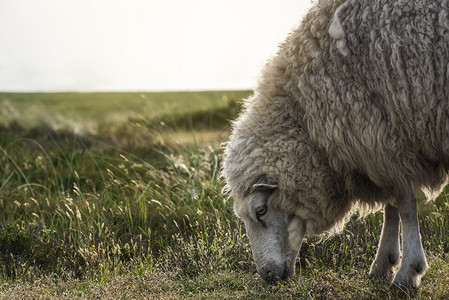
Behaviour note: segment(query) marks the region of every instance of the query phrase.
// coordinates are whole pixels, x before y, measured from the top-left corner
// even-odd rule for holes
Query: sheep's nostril
[[[270,283],[274,283],[279,281],[282,280],[289,279],[287,278],[291,276],[291,271],[288,267],[287,262],[285,262],[282,268],[276,266],[270,265],[265,265],[259,270],[259,273],[264,280]]]

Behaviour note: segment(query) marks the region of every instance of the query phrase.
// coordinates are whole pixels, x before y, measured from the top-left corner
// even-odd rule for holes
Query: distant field
[[[0,103],[7,101],[14,105],[18,110],[28,111],[30,106],[35,107],[41,107],[49,113],[56,113],[71,118],[99,122],[105,122],[118,120],[122,121],[131,116],[144,116],[151,119],[171,114],[186,114],[195,112],[222,109],[226,107],[231,103],[242,99],[251,93],[248,91],[206,91],[204,92],[170,92],[150,93],[146,92],[126,93],[0,93]]]
[[[202,144],[211,143],[215,145],[225,141],[229,128],[229,120],[233,119],[239,111],[242,100],[250,95],[251,91],[205,91],[203,92],[170,92],[150,93],[146,92],[126,93],[0,93],[0,125],[17,124],[21,127],[36,130],[44,128],[80,133],[94,133],[105,138],[111,137],[117,141],[119,135],[122,142],[130,141],[144,143],[194,144],[198,143]],[[147,140],[150,133],[151,139]]]
[[[297,274],[289,281],[267,284],[257,275],[243,224],[233,216],[232,199],[222,193],[223,183],[219,177],[222,151],[219,145],[226,140],[230,130],[229,120],[236,117],[241,109],[242,98],[251,95],[249,91],[221,91],[217,92],[167,93],[78,93],[28,94],[0,93],[0,299],[222,299],[278,299],[282,298],[317,299],[449,299],[449,204],[447,191],[434,202],[419,201],[421,234],[430,267],[420,289],[410,291],[390,290],[388,280],[380,279],[371,280],[366,276],[375,253],[382,224],[382,213],[377,213],[362,219],[353,218],[339,235],[320,238],[306,238],[297,263]]]

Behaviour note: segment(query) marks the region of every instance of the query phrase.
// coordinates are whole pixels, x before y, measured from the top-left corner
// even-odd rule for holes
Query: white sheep
[[[376,257],[371,266],[370,276],[391,277],[395,266],[400,265],[393,279],[393,287],[416,287],[428,267],[420,238],[415,193],[423,188],[437,195],[446,184],[449,155],[449,2],[440,0],[401,1],[395,0],[320,0],[309,11],[298,28],[292,32],[264,69],[254,96],[246,100],[243,112],[233,124],[233,132],[225,148],[222,175],[226,182],[225,191],[235,196],[235,212],[245,222],[258,272],[266,280],[283,279],[293,274],[296,260],[304,235],[317,235],[326,232],[338,232],[356,210],[368,212],[384,206],[384,223]],[[399,223],[402,223],[402,260],[399,238]]]

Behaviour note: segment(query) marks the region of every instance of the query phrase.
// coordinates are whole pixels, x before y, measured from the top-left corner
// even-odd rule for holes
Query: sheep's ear
[[[279,186],[275,183],[271,183],[264,180],[262,180],[253,185],[253,189],[256,190],[272,190],[277,188]]]

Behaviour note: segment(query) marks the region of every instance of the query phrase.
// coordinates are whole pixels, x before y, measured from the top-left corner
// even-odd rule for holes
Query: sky
[[[278,44],[284,40],[290,30],[299,24],[301,17],[310,5],[310,0],[68,0],[0,0],[0,91],[30,92],[35,91],[51,92],[62,91],[150,91],[248,89],[254,88],[261,69],[269,58],[276,53]]]

